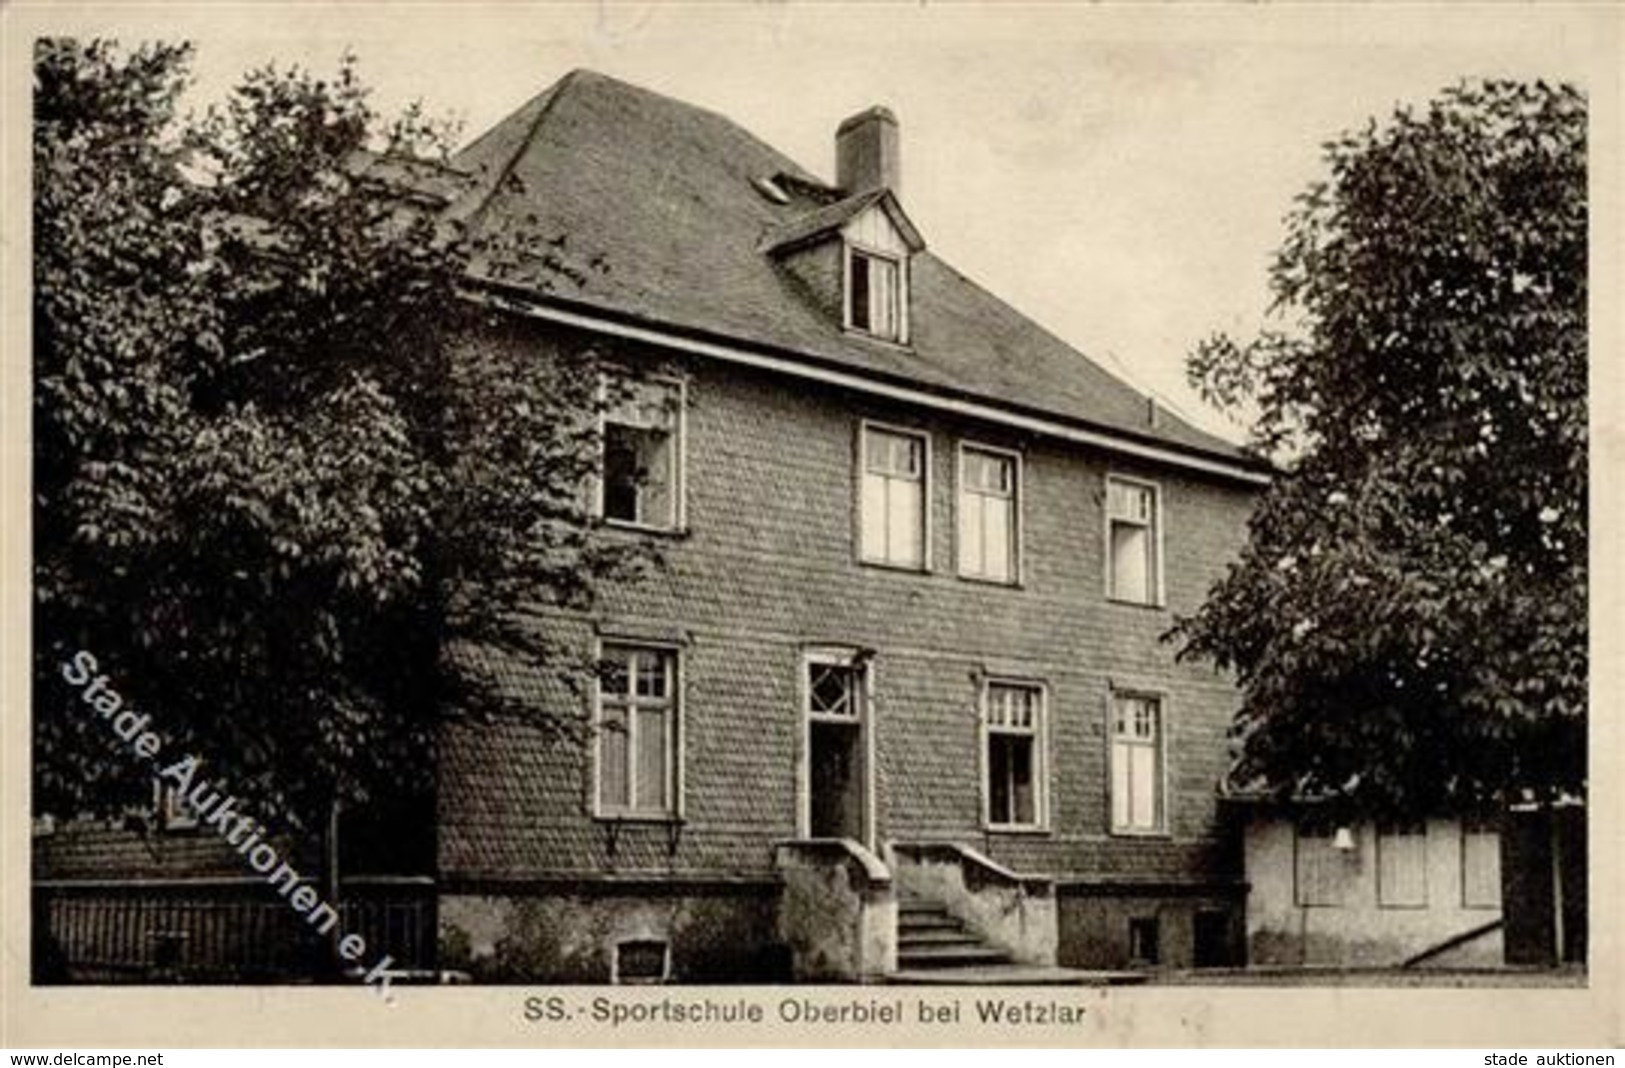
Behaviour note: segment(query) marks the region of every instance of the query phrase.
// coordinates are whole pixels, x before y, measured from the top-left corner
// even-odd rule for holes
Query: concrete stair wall
[[[897,898],[897,970],[887,977],[888,982],[899,984],[995,986],[1096,986],[1144,982],[1144,973],[1090,972],[1047,965],[1018,962],[1009,952],[991,945],[950,912],[944,903],[907,891]]]

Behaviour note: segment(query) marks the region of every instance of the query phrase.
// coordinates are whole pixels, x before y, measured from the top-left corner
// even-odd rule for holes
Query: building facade
[[[1246,866],[1250,881],[1248,916],[1249,961],[1257,965],[1340,967],[1380,966],[1487,967],[1504,961],[1500,822],[1437,818],[1403,823],[1361,823],[1340,827],[1260,814],[1249,822],[1245,835]]]
[[[340,912],[408,976],[496,982],[1097,981],[1151,967],[1479,965],[1584,960],[1584,813],[1339,827],[1226,790],[1235,688],[1204,664],[1179,662],[1165,636],[1176,617],[1194,612],[1240,548],[1268,466],[1158,406],[939,260],[904,207],[901,130],[883,107],[856,114],[835,129],[835,179],[823,181],[720,115],[578,70],[476,139],[446,170],[396,175],[477,235],[520,240],[520,259],[471,278],[471,293],[502,313],[458,355],[471,364],[605,367],[597,476],[582,488],[598,539],[657,548],[661,566],[600,588],[591,612],[542,611],[522,621],[591,668],[575,678],[536,675],[488,647],[450,653],[568,731],[447,708],[431,799],[412,791],[400,811],[345,813],[330,858],[312,841],[288,853],[305,872],[333,868]],[[34,837],[36,978],[265,980],[325,973],[333,955],[227,850],[168,799],[134,822],[41,821]]]
[[[836,133],[836,181],[824,183],[721,117],[587,72],[574,73],[478,140],[456,160],[474,188],[454,211],[486,228],[526,214],[564,235],[583,269],[566,285],[493,278],[512,322],[473,346],[518,346],[538,359],[570,360],[589,350],[630,372],[631,395],[604,415],[601,477],[591,489],[603,537],[656,540],[666,564],[638,582],[604,588],[591,616],[539,616],[532,624],[605,665],[586,695],[487,661],[519,694],[590,725],[586,744],[570,747],[518,723],[453,721],[443,738],[437,818],[441,964],[484,979],[624,980],[869,979],[963,966],[1080,968],[1241,963],[1245,888],[1240,841],[1216,803],[1235,691],[1208,667],[1178,663],[1163,636],[1178,613],[1193,611],[1243,542],[1250,503],[1268,470],[1136,393],[935,258],[902,206],[899,127],[883,108],[852,117]]]
[[[1475,818],[1453,815],[1394,822],[1331,823],[1312,805],[1284,806],[1244,797],[1234,799],[1236,825],[1241,827],[1247,876],[1247,953],[1249,965],[1264,967],[1359,968],[1457,968],[1542,967],[1585,962],[1587,940],[1585,807],[1575,803],[1516,805]]]

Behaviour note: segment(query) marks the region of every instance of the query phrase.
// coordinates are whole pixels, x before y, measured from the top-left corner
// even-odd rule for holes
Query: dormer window
[[[837,135],[837,186],[826,191],[840,199],[830,200],[820,193],[806,196],[807,183],[794,184],[792,204],[815,205],[780,220],[763,233],[760,245],[817,311],[845,333],[907,347],[911,339],[911,268],[926,245],[896,198],[899,178],[896,120],[887,109],[875,107],[843,123]],[[791,179],[776,175],[776,188],[789,192]],[[757,191],[775,203],[779,201],[758,181]]]
[[[848,246],[847,324],[849,328],[889,341],[902,341],[902,289],[903,267],[899,260],[883,254]]]

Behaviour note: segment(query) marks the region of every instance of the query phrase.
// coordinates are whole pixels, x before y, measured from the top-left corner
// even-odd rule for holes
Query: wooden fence
[[[341,922],[325,937],[265,884],[240,880],[149,882],[63,883],[36,885],[34,892],[34,971],[37,982],[142,983],[183,982],[204,983],[315,982],[336,980],[334,940],[340,934],[359,934],[366,940],[366,965],[388,953],[395,969],[433,970],[435,953],[435,896],[430,879],[393,879],[347,884],[337,905]]]

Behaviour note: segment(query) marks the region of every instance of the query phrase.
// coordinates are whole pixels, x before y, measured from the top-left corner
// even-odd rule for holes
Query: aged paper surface
[[[873,8],[788,2],[728,5],[96,5],[13,4],[4,9],[4,353],[0,394],[0,553],[4,643],[0,671],[0,1043],[10,1047],[735,1045],[1282,1046],[1290,1045],[1613,1046],[1623,1041],[1625,950],[1620,937],[1623,734],[1607,695],[1621,684],[1619,510],[1612,474],[1621,462],[1620,245],[1622,10],[1616,5],[901,5]],[[1290,199],[1314,173],[1317,142],[1462,79],[1500,76],[1575,82],[1589,95],[1591,219],[1592,670],[1589,970],[1577,984],[1466,983],[1465,988],[1218,984],[987,990],[885,985],[729,987],[404,986],[385,999],[364,988],[293,986],[31,986],[30,977],[29,649],[30,623],[29,109],[32,42],[41,35],[197,41],[199,93],[224,92],[243,71],[272,60],[328,69],[350,47],[387,108],[420,95],[431,110],[456,109],[474,136],[570,69],[585,66],[721,111],[816,170],[827,172],[831,125],[860,107],[900,97],[908,180],[930,238],[993,290],[1088,352],[1118,349],[1111,368],[1188,408],[1177,355],[1211,328],[1245,329],[1261,312],[1264,263]],[[1156,237],[1109,269],[1045,237],[1076,174],[1101,182],[1078,197],[1128,205],[1117,225],[1198,231],[1215,247],[1251,248],[1250,262],[1170,263],[1155,255]],[[1245,215],[1218,221],[1187,200],[1158,201],[1154,148],[1174,143],[1196,156],[1250,152],[1257,171],[1216,177],[1212,203],[1245,205]],[[979,998],[1034,1006],[1020,1024],[977,1022]],[[1158,286],[1180,269],[1193,299],[1178,310],[1159,307]],[[1242,82],[1235,111],[1216,117],[1200,101]],[[1004,93],[1021,97],[1022,122],[988,101]],[[1102,244],[1129,251],[1134,239],[1102,231]],[[723,1022],[671,1022],[686,1013]],[[1116,273],[1119,289],[1090,284]]]

